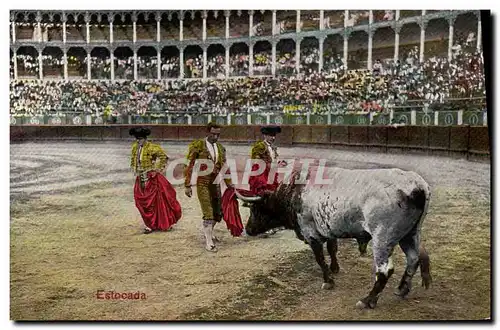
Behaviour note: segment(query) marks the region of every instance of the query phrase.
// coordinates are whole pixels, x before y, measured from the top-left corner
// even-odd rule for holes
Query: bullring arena
[[[187,199],[182,185],[175,187],[184,215],[171,232],[142,235],[140,214],[135,209],[132,190],[133,176],[129,169],[130,139],[69,140],[43,133],[42,127],[32,127],[29,141],[15,141],[23,135],[12,136],[11,159],[11,319],[66,319],[213,320],[235,319],[298,320],[391,320],[482,319],[490,316],[490,165],[483,161],[470,161],[462,157],[435,156],[425,154],[379,153],[368,150],[343,150],[333,146],[310,147],[280,146],[280,152],[285,159],[326,158],[328,167],[359,168],[379,168],[396,167],[418,172],[430,183],[433,194],[430,211],[423,225],[422,242],[430,253],[433,282],[430,290],[422,289],[419,274],[413,280],[414,287],[407,300],[402,301],[392,294],[404,269],[404,256],[398,247],[395,251],[395,271],[375,310],[359,311],[353,306],[369,287],[372,261],[370,251],[366,257],[360,257],[354,240],[341,240],[339,247],[340,273],[335,276],[337,286],[331,291],[321,290],[321,272],[310,249],[290,231],[281,231],[267,238],[232,237],[223,224],[215,228],[222,241],[218,254],[207,253],[203,248],[199,205],[195,197]],[[96,298],[97,290],[146,293],[146,300],[100,300]],[[185,157],[188,143],[180,141],[159,141],[170,157],[170,162]],[[240,140],[240,144],[225,142],[229,157],[235,157],[240,172],[250,150]],[[245,222],[248,215],[247,208],[240,207]],[[177,169],[174,176],[183,176]],[[163,132],[176,129],[165,127]],[[153,132],[162,132],[156,126]]]
[[[483,58],[483,35],[491,35],[488,11],[469,10],[11,10],[10,21],[10,320],[483,320],[491,317],[491,166],[491,154],[485,72],[492,71],[487,57]],[[360,256],[355,239],[339,239],[338,263],[341,267],[332,290],[322,290],[322,272],[310,248],[290,230],[280,230],[273,235],[232,237],[224,222],[215,227],[218,253],[205,250],[201,208],[194,188],[191,199],[184,194],[181,165],[167,168],[182,209],[182,218],[170,231],[143,234],[144,222],[134,202],[130,128],[142,126],[152,129],[150,139],[162,145],[169,158],[168,163],[184,162],[190,141],[205,137],[209,121],[221,125],[220,142],[227,148],[227,158],[235,161],[239,180],[250,154],[250,145],[262,137],[261,126],[279,125],[282,131],[276,139],[280,159],[296,160],[313,159],[311,173],[318,172],[320,160],[325,160],[327,172],[335,168],[358,169],[398,168],[417,172],[431,185],[430,208],[422,227],[421,244],[430,255],[432,283],[427,291],[421,285],[420,270],[413,278],[413,287],[405,300],[393,294],[405,269],[405,256],[398,246],[393,252],[395,270],[374,309],[359,310],[355,304],[373,287],[371,244],[366,256]],[[239,203],[244,225],[250,210]]]

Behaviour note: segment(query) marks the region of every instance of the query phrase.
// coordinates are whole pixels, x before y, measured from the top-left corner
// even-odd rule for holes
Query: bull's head
[[[287,227],[286,214],[284,214],[282,209],[273,193],[266,193],[261,196],[255,197],[246,197],[236,192],[236,196],[241,200],[245,202],[250,209],[250,216],[245,228],[246,234],[250,236],[255,236],[264,233],[269,230],[283,226]]]

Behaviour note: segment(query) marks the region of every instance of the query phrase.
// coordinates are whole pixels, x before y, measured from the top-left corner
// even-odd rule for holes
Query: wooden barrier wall
[[[478,157],[482,158],[491,156],[488,127],[478,126],[403,126],[399,127],[385,126],[367,126],[289,125],[283,125],[281,134],[277,135],[277,143],[282,146],[306,145],[337,148],[337,147],[386,152],[415,152],[453,156]],[[132,141],[133,137],[128,134],[129,130],[134,125],[90,126],[60,126],[39,125],[35,126],[10,126],[10,142],[21,141],[54,140],[75,140],[106,141],[121,140]],[[157,140],[186,142],[205,136],[206,131],[205,125],[143,125],[151,129],[152,133],[150,138]],[[233,125],[235,126],[222,126],[220,141],[227,143],[251,143],[261,137],[259,126]]]

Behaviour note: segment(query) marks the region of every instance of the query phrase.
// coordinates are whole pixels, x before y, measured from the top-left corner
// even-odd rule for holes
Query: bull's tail
[[[419,251],[419,264],[421,273],[422,281],[422,286],[428,289],[432,281],[432,278],[430,272],[430,259],[428,254],[424,247],[420,246]]]
[[[418,220],[413,230],[419,232],[423,222],[427,214],[430,202],[430,195],[431,195],[429,187],[427,184],[423,184],[413,190],[407,197],[407,204],[410,210],[417,212]],[[422,286],[428,289],[432,281],[432,278],[430,272],[430,258],[426,250],[423,246],[419,246],[419,264],[422,280]]]

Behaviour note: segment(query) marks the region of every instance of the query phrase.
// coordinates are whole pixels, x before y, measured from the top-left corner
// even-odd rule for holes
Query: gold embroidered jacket
[[[259,140],[252,146],[251,153],[251,159],[261,159],[265,161],[267,165],[268,164],[272,163],[272,158],[269,151],[268,147],[265,141]],[[275,157],[278,158],[278,155],[276,146],[272,146],[272,150],[273,149],[275,153]]]
[[[185,181],[185,187],[191,186],[191,179],[193,171],[194,166],[197,159],[207,159],[212,160],[212,156],[206,146],[205,138],[193,141],[190,145],[189,144],[187,158],[188,162],[188,166],[184,169]],[[213,172],[204,176],[199,176],[197,180],[198,183],[207,183],[211,180],[215,179],[218,174],[226,162],[226,149],[218,142],[216,142],[217,149],[218,153],[218,158],[215,163]],[[223,180],[227,183],[225,184],[230,184],[231,180],[228,178]],[[202,165],[200,170],[205,170]]]
[[[138,172],[145,172],[153,170],[159,170],[163,172],[165,169],[168,157],[162,147],[158,144],[154,143],[150,141],[146,141],[142,149],[141,162],[141,168],[137,168],[137,154],[139,147],[137,140],[132,146],[131,157],[131,161],[130,165],[133,171]]]

